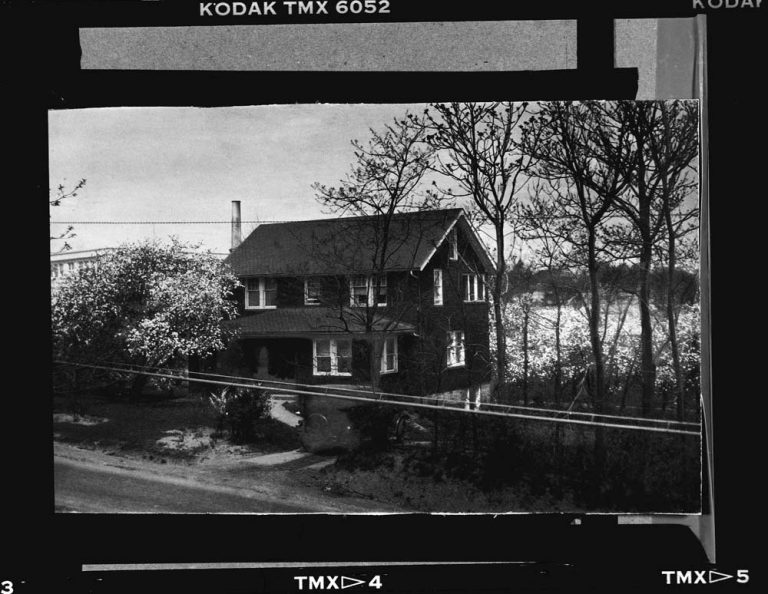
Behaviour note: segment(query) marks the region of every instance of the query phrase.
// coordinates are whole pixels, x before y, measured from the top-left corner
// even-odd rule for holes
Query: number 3
[[[7,581],[2,581],[0,584],[2,586],[2,590],[0,590],[0,594],[12,594],[14,591],[13,586],[13,582],[9,581],[5,580]]]

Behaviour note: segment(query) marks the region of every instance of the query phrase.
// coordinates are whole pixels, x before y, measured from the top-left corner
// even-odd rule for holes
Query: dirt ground
[[[83,403],[79,414],[73,414],[64,399],[54,399],[54,440],[115,455],[158,462],[190,465],[212,460],[216,462],[233,461],[259,455],[293,451],[300,447],[295,415],[286,410],[279,401],[272,402],[273,416],[257,422],[258,443],[243,445],[233,445],[224,437],[217,434],[217,418],[211,406],[199,397],[150,400],[132,403],[95,398]]]
[[[54,403],[54,431],[55,455],[61,458],[189,479],[212,485],[238,489],[264,489],[292,501],[315,502],[318,509],[344,509],[352,513],[378,512],[501,513],[528,511],[579,511],[569,502],[509,489],[488,494],[467,482],[430,475],[421,476],[404,462],[411,451],[397,446],[388,456],[387,462],[367,468],[350,468],[336,464],[337,456],[309,453],[302,448],[296,425],[300,418],[285,407],[282,398],[271,401],[271,418],[259,422],[257,443],[238,446],[216,434],[216,416],[206,402],[195,396],[133,403],[98,400],[89,401],[79,415],[72,415],[63,399]],[[412,442],[410,448],[421,446]]]
[[[296,504],[306,505],[323,512],[359,513],[409,511],[400,506],[380,502],[369,496],[355,496],[350,493],[335,491],[322,480],[321,472],[336,461],[335,456],[314,454],[301,450],[296,427],[299,417],[287,410],[279,398],[271,403],[273,414],[260,425],[264,440],[257,444],[235,445],[215,435],[215,418],[203,401],[193,397],[163,401],[127,403],[94,400],[88,403],[85,412],[77,415],[67,411],[66,402],[54,402],[54,455],[57,459],[93,466],[104,466],[133,471],[138,475],[162,477],[168,480],[184,480],[225,489],[279,497]]]
[[[271,454],[271,460],[259,460],[259,457],[235,459],[229,457],[224,461],[218,461],[213,458],[196,465],[165,463],[132,457],[121,456],[61,443],[54,443],[54,457],[56,461],[75,465],[85,469],[91,468],[138,478],[153,480],[155,485],[165,484],[172,488],[178,485],[190,485],[228,495],[233,494],[268,501],[280,501],[318,513],[386,513],[408,511],[392,505],[388,505],[363,497],[340,496],[329,489],[323,490],[313,478],[325,466],[332,463],[332,459],[310,454],[295,455],[280,459]],[[56,511],[84,511],[75,506],[58,506]],[[179,506],[176,512],[189,511]],[[130,508],[119,511],[135,511]]]

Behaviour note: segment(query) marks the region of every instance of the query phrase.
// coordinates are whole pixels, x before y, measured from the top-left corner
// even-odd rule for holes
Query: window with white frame
[[[396,335],[391,337],[387,337],[383,342],[381,357],[381,374],[394,373],[398,371],[398,352],[397,339]]]
[[[256,309],[275,308],[277,304],[277,281],[273,278],[256,277],[246,279],[245,305],[246,309]]]
[[[313,375],[328,375],[351,376],[352,372],[352,343],[351,339],[343,339],[330,338],[326,339],[315,339],[313,342]]]
[[[387,305],[387,279],[386,274],[380,276],[368,275],[357,275],[349,278],[350,296],[350,304],[353,306],[372,306],[376,305],[381,307]]]
[[[441,269],[433,269],[433,297],[434,305],[443,305],[443,274]]]
[[[463,298],[464,302],[478,302],[485,301],[485,284],[483,275],[475,274],[466,274],[462,276]]]
[[[455,227],[450,230],[448,237],[449,255],[449,260],[458,260],[458,254],[457,235]]]
[[[464,331],[450,331],[448,334],[447,355],[446,360],[448,368],[449,367],[463,366],[465,361],[464,334]]]
[[[304,280],[304,301],[305,305],[317,305],[320,303],[321,287],[320,279],[309,278]]]
[[[362,275],[358,275],[350,278],[350,304],[354,306],[363,306],[368,305],[368,277]]]

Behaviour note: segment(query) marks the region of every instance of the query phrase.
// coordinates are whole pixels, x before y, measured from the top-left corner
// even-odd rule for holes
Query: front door
[[[267,346],[263,345],[258,349],[257,360],[257,368],[256,375],[259,377],[266,377],[269,372],[269,352]]]

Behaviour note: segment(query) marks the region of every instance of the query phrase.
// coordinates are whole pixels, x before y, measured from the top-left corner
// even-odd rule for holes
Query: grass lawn
[[[197,457],[217,446],[228,445],[226,433],[220,437],[213,436],[217,422],[216,414],[207,402],[197,397],[155,399],[130,403],[95,397],[85,401],[84,415],[72,416],[64,398],[54,398],[54,439],[82,447],[122,453],[160,461],[194,462]],[[243,455],[291,450],[299,447],[298,430],[272,419],[257,419],[255,430],[257,439],[255,443],[236,447],[237,451]]]

